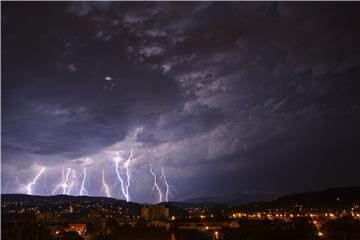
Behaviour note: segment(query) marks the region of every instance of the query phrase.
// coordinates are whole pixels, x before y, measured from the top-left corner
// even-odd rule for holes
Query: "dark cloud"
[[[138,185],[132,194],[137,201],[155,201],[156,197],[151,191],[149,168],[150,162],[159,175],[162,167],[166,170],[168,178],[179,192],[173,191],[172,199],[182,199],[205,195],[219,195],[231,192],[251,191],[284,193],[342,185],[356,185],[357,152],[359,132],[360,20],[358,16],[360,5],[355,3],[217,3],[213,2],[183,3],[151,2],[142,3],[116,2],[71,2],[67,3],[5,3],[2,12],[2,152],[3,192],[21,192],[25,183],[33,176],[37,166],[47,166],[50,186],[64,166],[80,170],[89,165],[95,180],[100,168],[106,168],[110,178],[114,177],[110,152],[124,150],[124,158],[133,148],[135,159],[132,166]],[[51,187],[39,187],[37,192],[50,195]],[[90,190],[90,194],[103,194],[95,183]],[[112,195],[120,196],[115,186]]]

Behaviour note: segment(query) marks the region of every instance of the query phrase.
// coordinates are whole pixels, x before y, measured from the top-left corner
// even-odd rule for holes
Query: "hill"
[[[239,206],[239,209],[246,210],[258,210],[276,208],[290,208],[296,206],[300,206],[304,208],[332,208],[332,209],[348,207],[355,203],[360,203],[360,187],[348,187],[346,188],[333,188],[315,192],[315,191],[299,193],[280,197],[272,201],[266,202],[260,202],[249,204]]]
[[[296,205],[301,206],[304,208],[339,208],[349,206],[355,203],[360,203],[360,187],[349,187],[345,188],[333,188],[315,192],[315,191],[306,192],[283,196],[271,201],[254,201],[249,203],[252,198],[246,195],[233,195],[233,198],[224,196],[215,198],[203,198],[191,199],[184,201],[174,201],[163,204],[170,208],[170,212],[178,213],[182,212],[182,209],[193,207],[202,207],[204,206],[213,207],[221,205],[226,206],[232,205],[241,210],[257,210],[273,208],[290,208]],[[31,204],[36,204],[41,205],[54,203],[59,201],[64,202],[96,202],[104,204],[115,204],[118,206],[129,208],[133,212],[140,212],[140,210],[144,204],[140,204],[112,198],[91,196],[71,196],[67,195],[45,196],[40,196],[21,194],[1,194],[2,202],[26,201]],[[265,194],[263,197],[266,198]]]

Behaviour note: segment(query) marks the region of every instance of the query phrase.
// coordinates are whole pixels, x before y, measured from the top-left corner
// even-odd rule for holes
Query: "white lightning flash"
[[[123,195],[128,202],[128,197],[126,192],[125,183],[123,179],[119,170],[119,162],[120,162],[122,158],[120,156],[120,151],[119,151],[115,153],[117,154],[116,155],[114,159],[115,161],[115,170],[119,181],[120,181],[121,187],[122,197]]]
[[[105,181],[105,172],[103,168],[102,182],[106,193],[107,197],[111,197],[110,193],[109,188]]]
[[[169,197],[168,199],[170,191],[169,189],[170,187],[168,183],[164,172],[164,168],[162,168],[161,171],[161,177],[166,187],[165,197],[165,201],[167,202],[169,201]]]
[[[131,162],[133,158],[133,149],[131,149],[129,157],[128,157],[126,161],[120,154],[124,152],[122,151],[110,151],[106,153],[110,154],[113,159],[115,163],[115,170],[119,183],[120,181],[121,189],[121,197],[124,197],[126,201],[130,201],[131,198],[130,193],[130,189],[131,181],[133,178],[131,174]]]
[[[61,186],[63,189],[63,194],[66,194],[67,193],[66,188],[67,190],[69,177],[71,170],[71,168],[69,168],[68,167],[67,172],[65,176],[65,179],[62,185]]]
[[[36,176],[35,176],[34,180],[27,185],[27,192],[29,195],[32,194],[31,188],[35,183],[36,185],[36,183],[38,179],[43,173],[45,171],[45,167],[42,167]]]
[[[126,197],[127,201],[130,201],[130,198],[129,189],[131,177],[131,173],[129,165],[132,159],[133,155],[133,149],[131,149],[131,152],[129,157],[126,162],[124,162],[123,166],[124,166],[126,170],[126,174],[127,180],[125,188],[126,193]]]
[[[79,194],[80,196],[84,195],[84,193],[88,195],[88,191],[85,189],[85,185],[86,177],[87,176],[86,173],[86,167],[84,167],[83,172],[83,177],[81,187]]]
[[[68,195],[70,194],[72,189],[75,184],[76,180],[76,176],[75,171],[74,169],[71,169],[72,175],[72,180],[70,185],[67,191],[67,195]]]
[[[53,196],[59,188],[64,184],[65,180],[65,172],[63,171],[65,171],[63,167],[62,170],[62,181],[53,189],[52,194]]]
[[[152,175],[154,179],[153,190],[156,189],[158,193],[159,197],[159,202],[162,202],[162,198],[163,196],[160,188],[158,184],[157,183],[157,179],[155,173],[153,172],[151,164],[150,165],[150,172]]]

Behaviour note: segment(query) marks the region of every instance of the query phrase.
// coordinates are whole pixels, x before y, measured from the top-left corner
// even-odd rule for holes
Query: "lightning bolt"
[[[121,174],[119,170],[119,163],[121,159],[120,155],[119,157],[119,152],[117,152],[117,156],[115,158],[115,169],[118,179],[120,182],[121,186],[121,190],[122,194],[126,199],[127,201],[128,199],[128,197],[126,193],[126,189],[125,187],[123,177],[122,179]]]
[[[67,183],[68,184],[69,177],[71,170],[71,168],[69,168],[68,167],[67,172],[65,176],[65,179],[62,185],[61,186],[63,189],[63,194],[66,194],[67,193],[66,188],[68,187]]]
[[[71,190],[75,183],[76,177],[75,170],[73,169],[71,169],[72,175],[72,181],[68,189],[67,194],[69,195],[71,192]]]
[[[107,153],[112,157],[115,163],[115,170],[119,183],[120,181],[121,189],[121,197],[124,197],[126,201],[130,201],[130,198],[131,200],[129,189],[130,191],[131,180],[136,180],[131,174],[131,162],[133,158],[133,149],[131,149],[130,154],[126,161],[122,160],[126,160],[120,156],[120,153],[123,153],[123,151],[109,151],[105,153]]]
[[[27,192],[29,195],[32,194],[31,188],[35,183],[36,185],[36,183],[38,179],[43,173],[45,171],[45,167],[42,167],[38,173],[35,177],[32,182],[30,182],[27,186]]]
[[[152,175],[154,179],[153,191],[155,189],[156,189],[158,193],[159,197],[159,202],[162,202],[162,193],[160,188],[158,184],[157,183],[157,179],[155,173],[153,171],[151,163],[150,166],[150,172]]]
[[[83,193],[88,194],[88,192],[85,188],[85,182],[87,174],[86,173],[86,167],[84,167],[83,172],[83,177],[81,187],[79,194],[81,196],[85,194]]]
[[[102,182],[106,193],[107,197],[111,197],[110,193],[109,188],[105,181],[105,172],[103,168]]]
[[[129,166],[130,163],[133,156],[133,149],[131,149],[131,152],[129,157],[125,163],[123,165],[126,170],[126,174],[127,180],[125,188],[126,193],[126,197],[127,201],[130,201],[129,187],[130,185],[131,176],[131,172]]]
[[[165,201],[167,202],[169,201],[168,199],[170,190],[169,192],[169,189],[170,187],[168,183],[164,172],[164,168],[162,168],[161,171],[161,177],[163,181],[165,184],[166,188],[165,197]]]
[[[59,188],[64,184],[65,180],[65,172],[63,171],[65,171],[63,167],[62,170],[62,181],[56,186],[52,192],[52,195],[54,195]]]
[[[171,193],[170,188],[174,189],[175,192],[177,192],[176,188],[174,186],[170,185],[165,174],[164,169],[165,168],[161,168],[161,174],[160,178],[161,178],[165,186],[165,194],[164,198],[167,203],[169,200],[169,196]],[[160,157],[160,156],[156,149],[154,149],[154,153],[157,158]],[[152,172],[153,176],[155,175]],[[154,186],[155,188],[155,185]]]

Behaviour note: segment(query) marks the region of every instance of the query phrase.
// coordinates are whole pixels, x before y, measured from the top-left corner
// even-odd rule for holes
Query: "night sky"
[[[160,2],[78,2],[39,3],[1,2],[2,110],[2,148],[1,193],[28,193],[27,185],[36,180],[31,186],[31,194],[44,195],[67,193],[73,195],[106,195],[103,177],[112,197],[124,198],[115,167],[126,184],[126,162],[131,175],[128,190],[131,201],[159,202],[159,197],[150,168],[156,176],[157,184],[165,201],[166,187],[162,170],[169,185],[169,200],[181,200],[199,197],[236,195],[241,193],[259,195],[268,194],[279,195],[331,187],[360,185],[360,7],[360,3],[240,2],[213,3],[201,2],[172,3]],[[69,180],[64,184],[63,177]]]

